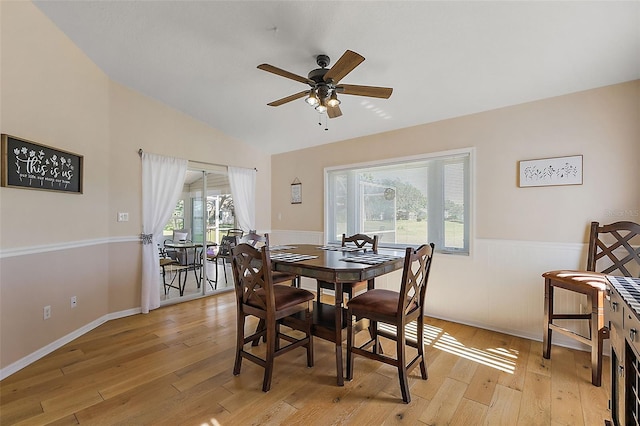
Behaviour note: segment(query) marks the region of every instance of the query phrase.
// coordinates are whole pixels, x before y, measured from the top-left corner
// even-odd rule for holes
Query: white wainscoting
[[[544,282],[541,275],[545,271],[557,269],[584,269],[587,250],[586,244],[569,244],[545,242],[475,239],[471,256],[436,254],[428,283],[426,312],[428,316],[479,327],[534,340],[541,341],[543,333],[543,316]],[[0,380],[103,323],[109,320],[139,313],[139,308],[106,315],[0,370]],[[0,251],[0,258],[26,255],[98,244],[139,240],[138,236],[131,236],[6,250]],[[278,230],[269,232],[271,244],[324,244],[323,232]],[[586,303],[586,297],[560,290],[555,294],[556,311],[579,312]],[[376,279],[376,288],[398,289],[401,278],[401,270]],[[588,348],[572,339],[556,334],[553,338],[553,344],[584,350]],[[302,287],[316,291],[315,280],[303,278]],[[585,334],[589,332],[586,324],[578,324],[578,330]],[[609,345],[605,342],[605,353],[609,353]]]
[[[428,316],[466,324],[542,342],[544,306],[544,281],[540,274],[550,270],[561,269],[582,269],[586,268],[587,244],[481,239],[475,239],[472,244],[473,250],[470,256],[439,254],[435,256],[428,285],[426,311]],[[270,233],[271,244],[324,244],[323,232],[277,230]],[[558,312],[578,312],[586,306],[586,297],[559,289],[555,295],[555,307]],[[401,278],[401,270],[376,279],[376,288],[398,289]],[[554,344],[584,350],[588,347],[574,340],[556,333],[552,339]],[[587,322],[565,322],[588,336]],[[302,287],[315,291],[315,280],[303,279]],[[608,344],[604,351],[608,353]]]

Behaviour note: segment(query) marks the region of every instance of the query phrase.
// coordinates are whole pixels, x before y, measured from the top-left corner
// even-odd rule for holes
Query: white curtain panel
[[[160,306],[159,261],[158,243],[162,240],[164,227],[172,214],[183,187],[188,164],[187,160],[174,158],[143,152],[142,157],[142,179],[143,223],[142,240],[143,244],[142,257],[142,271],[141,304],[142,312],[146,313]]]
[[[236,167],[228,167],[229,180],[235,209],[235,214],[239,227],[246,231],[255,230],[255,198],[256,176],[256,170]]]

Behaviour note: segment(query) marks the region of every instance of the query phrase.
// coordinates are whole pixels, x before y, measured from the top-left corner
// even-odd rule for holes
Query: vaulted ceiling
[[[181,111],[237,139],[252,144],[269,153],[278,153],[445,119],[640,78],[640,1],[545,2],[322,1],[46,1],[33,2],[111,78]],[[256,69],[264,62],[302,76],[317,67],[315,58],[319,53],[329,55],[332,64],[349,48],[367,59],[343,79],[342,83],[394,87],[389,100],[339,94],[343,116],[327,120],[300,99],[272,108],[267,103],[309,88],[305,84]]]

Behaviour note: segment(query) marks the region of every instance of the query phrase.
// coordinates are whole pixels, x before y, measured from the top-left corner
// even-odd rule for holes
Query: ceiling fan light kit
[[[341,102],[337,97],[338,93],[349,95],[372,97],[387,99],[391,96],[393,89],[384,87],[352,85],[343,85],[339,82],[349,73],[366,59],[353,51],[347,50],[339,59],[332,68],[327,68],[330,62],[330,58],[324,54],[316,56],[316,63],[320,67],[309,72],[306,78],[268,64],[261,64],[256,68],[287,78],[310,85],[310,90],[297,93],[269,103],[268,106],[278,106],[306,96],[305,101],[320,113],[326,113],[329,118],[340,117],[342,113],[339,106]]]

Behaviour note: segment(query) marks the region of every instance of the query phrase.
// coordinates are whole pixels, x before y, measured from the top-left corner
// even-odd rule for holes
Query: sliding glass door
[[[161,300],[163,304],[200,297],[215,292],[232,289],[233,282],[229,265],[223,265],[222,261],[214,262],[217,245],[228,229],[235,227],[235,219],[234,208],[226,169],[206,170],[191,168],[187,172],[182,192],[172,216],[164,229],[164,244],[160,248],[162,257],[160,274]]]

